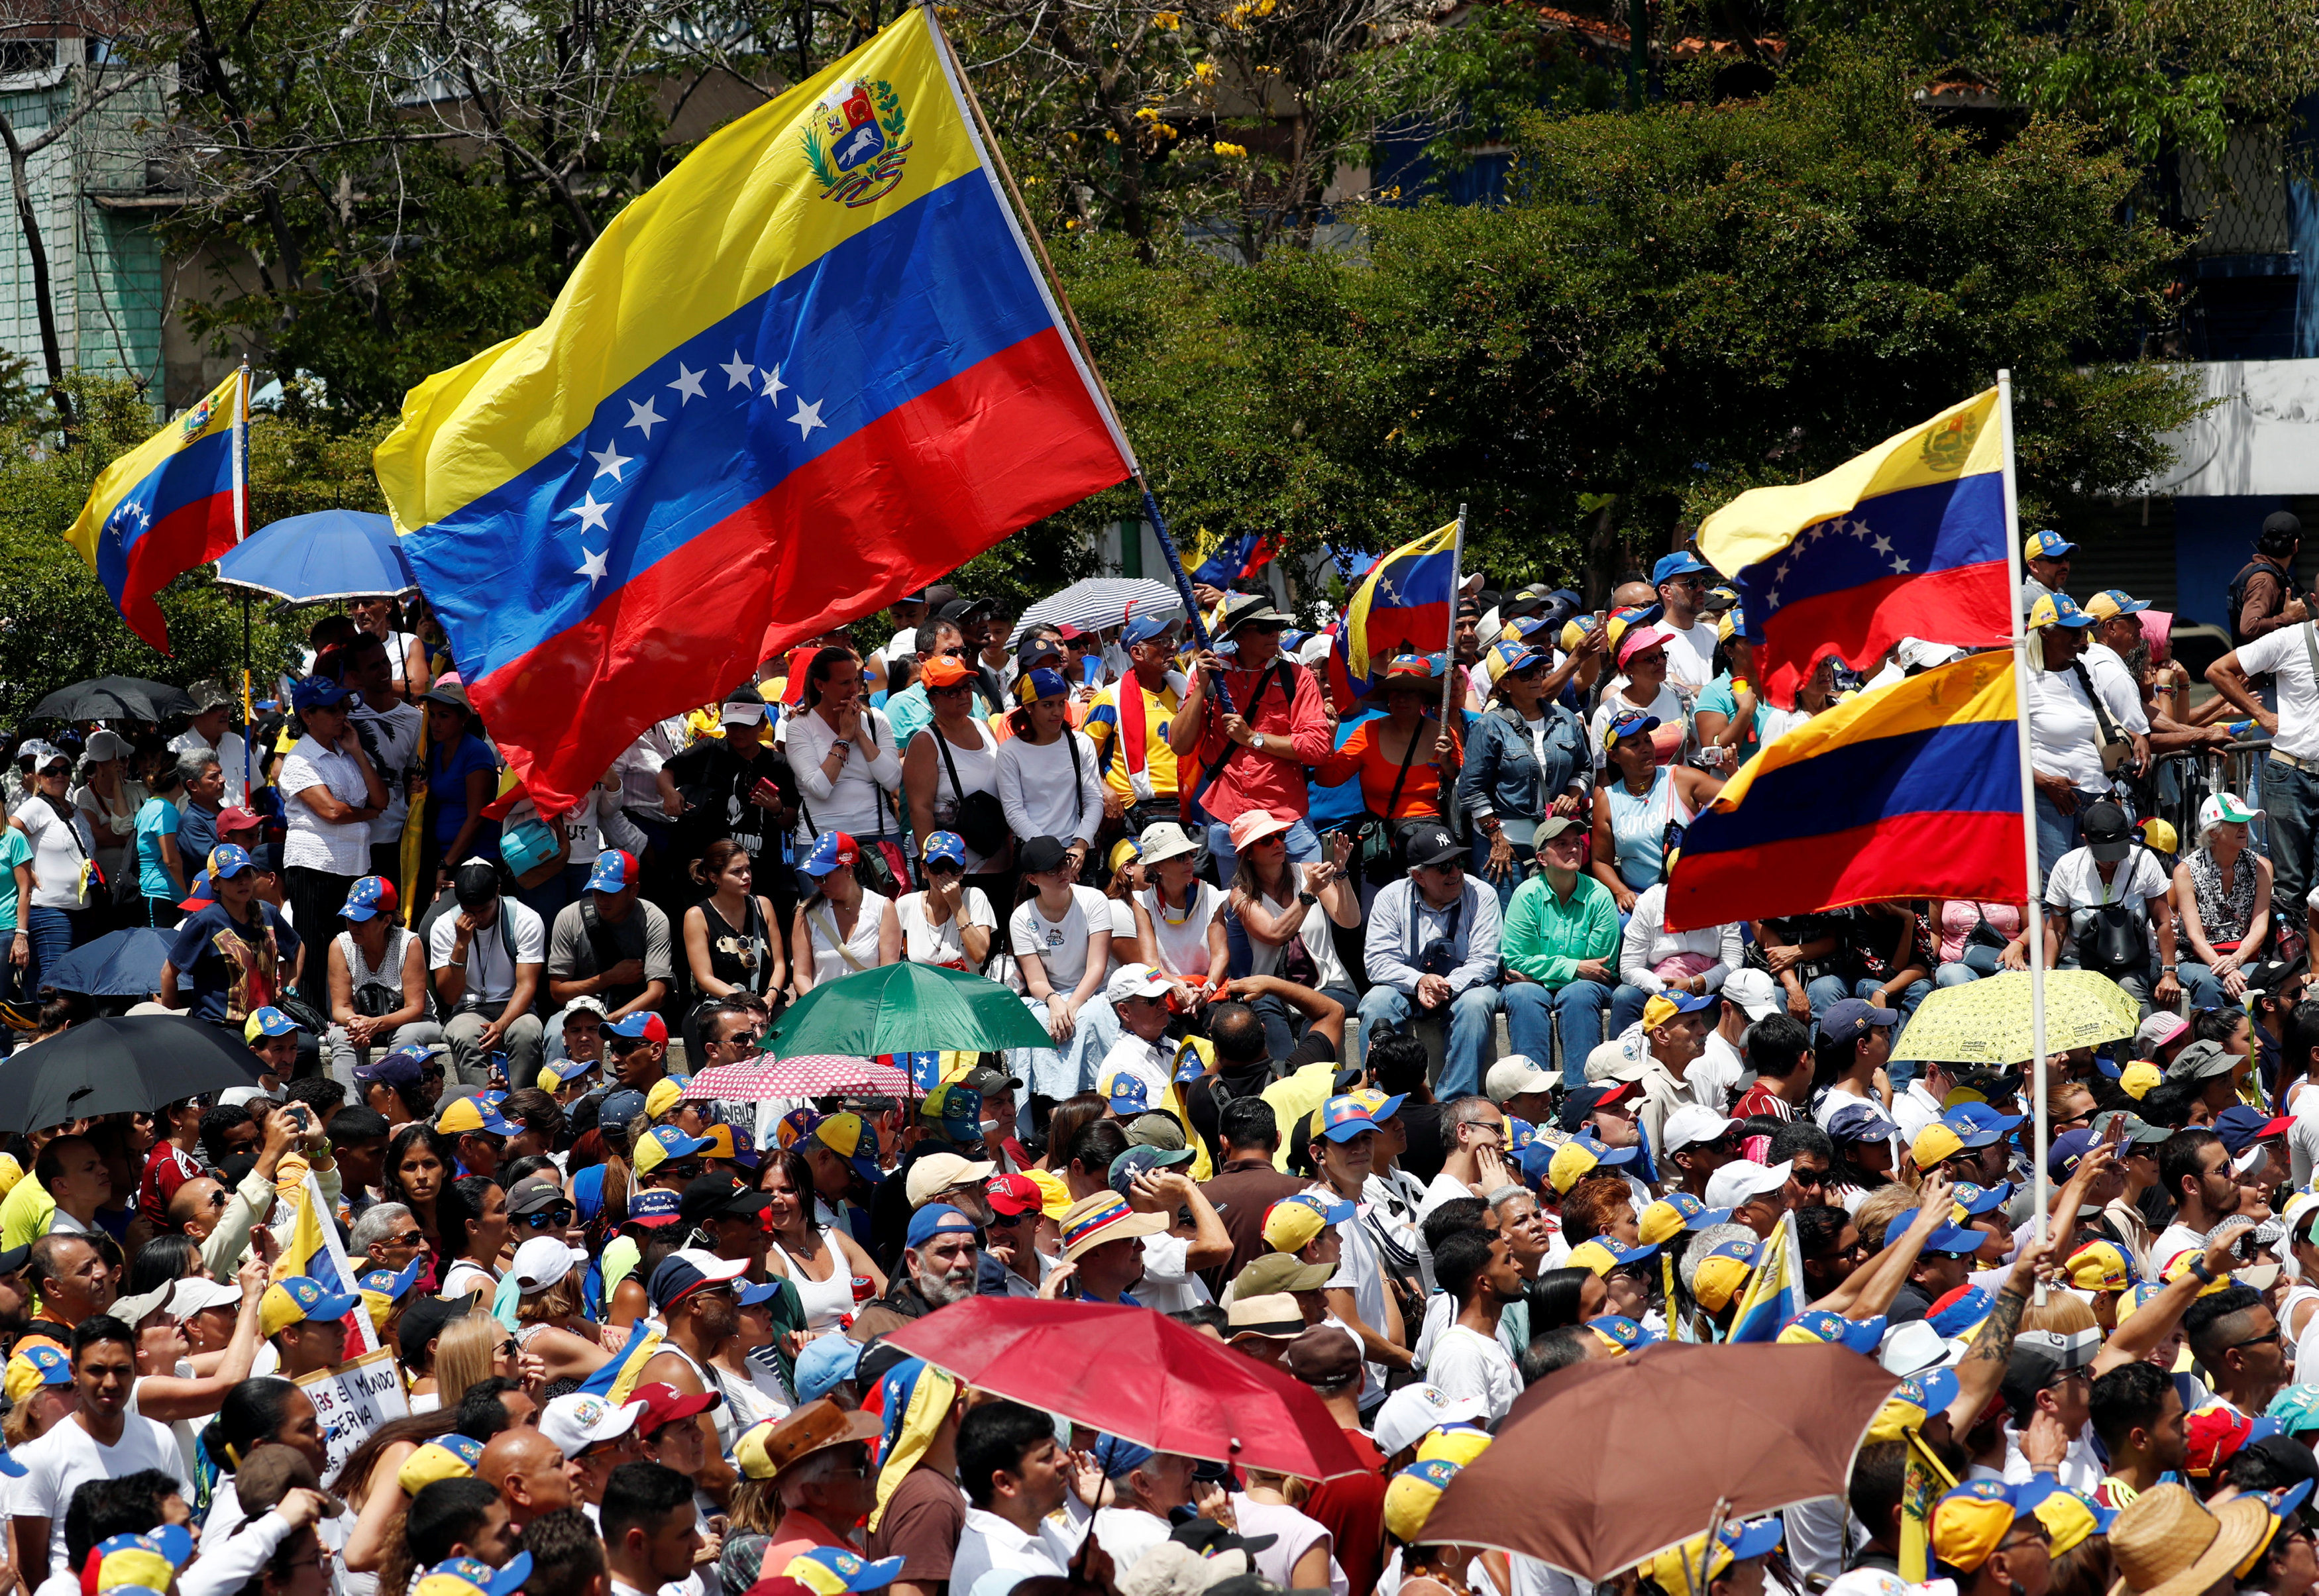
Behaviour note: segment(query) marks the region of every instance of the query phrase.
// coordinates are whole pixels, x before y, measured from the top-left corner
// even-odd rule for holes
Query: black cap
[[[989,613],[994,608],[990,600],[980,599],[954,599],[943,605],[934,618],[938,620],[958,623]]]
[[[1020,1078],[1014,1077],[1002,1066],[984,1062],[974,1068],[959,1083],[970,1090],[985,1096],[998,1091],[1021,1091],[1024,1084]]]
[[[406,1349],[415,1349],[439,1337],[450,1323],[475,1309],[482,1294],[479,1289],[455,1299],[429,1296],[416,1297],[403,1312],[396,1330],[400,1344]],[[406,1364],[414,1361],[405,1357]]]
[[[0,1276],[14,1275],[23,1269],[29,1260],[30,1243],[0,1251]]]
[[[1249,1553],[1252,1563],[1254,1554],[1273,1546],[1278,1538],[1276,1535],[1239,1536],[1214,1519],[1197,1518],[1178,1526],[1170,1533],[1169,1538],[1208,1557],[1236,1548]]]
[[[2133,828],[2123,809],[2114,802],[2104,800],[2090,804],[2082,813],[2081,827],[2085,841],[2097,861],[2113,863],[2125,857],[2133,834]]]
[[[721,1171],[702,1175],[690,1182],[681,1195],[679,1211],[681,1220],[689,1226],[712,1216],[746,1217],[762,1213],[770,1205],[770,1195],[753,1190],[747,1183],[728,1172]]]
[[[459,908],[471,912],[493,902],[501,896],[501,886],[497,867],[480,860],[471,860],[458,866],[454,877],[455,899]]]
[[[2298,539],[2303,529],[2299,518],[2292,511],[2278,510],[2267,516],[2261,526],[2261,534],[2265,538]]]
[[[1554,591],[1540,582],[1525,586],[1500,602],[1501,617],[1508,618],[1525,614],[1543,613],[1553,601]]]
[[[1060,840],[1048,835],[1030,839],[1024,843],[1018,853],[1018,868],[1026,874],[1051,871],[1061,867],[1065,861],[1068,851]]]
[[[1444,826],[1429,823],[1412,826],[1406,834],[1406,853],[1411,867],[1438,865],[1463,855],[1466,851]]]
[[[1558,1111],[1557,1121],[1563,1131],[1577,1133],[1603,1097],[1611,1095],[1619,1083],[1602,1083],[1573,1089],[1566,1095]]]

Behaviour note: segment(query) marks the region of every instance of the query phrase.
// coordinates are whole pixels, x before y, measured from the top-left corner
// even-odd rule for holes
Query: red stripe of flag
[[[2009,644],[2015,593],[2002,559],[1921,574],[1895,575],[1783,605],[1765,617],[1755,655],[1758,687],[1775,704],[1791,704],[1819,658],[1833,652],[1856,671],[1873,665],[1901,638],[1910,636],[1972,649]]]

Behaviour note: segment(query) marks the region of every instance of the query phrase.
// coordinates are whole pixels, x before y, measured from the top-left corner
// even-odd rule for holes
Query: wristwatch
[[[2190,1271],[2202,1284],[2211,1284],[2217,1278],[2202,1256],[2193,1255],[2189,1267]]]
[[[1300,889],[1296,895],[1296,900],[1301,904],[1309,907],[1317,905],[1317,896],[1311,891]]]

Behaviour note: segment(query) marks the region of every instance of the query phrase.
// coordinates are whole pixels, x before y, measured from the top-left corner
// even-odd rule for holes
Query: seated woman
[[[1944,987],[1961,985],[2003,969],[2026,969],[2027,909],[2026,904],[1947,899],[1931,901],[1926,916],[1936,942],[1935,985]]]
[[[2247,808],[2232,794],[2221,793],[2208,797],[2199,807],[2199,847],[2173,868],[2172,896],[2185,943],[2177,973],[2195,1008],[2211,1008],[2239,1002],[2247,991],[2246,968],[2258,960],[2268,936],[2273,865],[2249,846],[2248,825],[2262,810]]]
[[[1662,723],[1655,717],[1630,710],[1606,723],[1602,734],[1609,763],[1593,806],[1593,874],[1611,889],[1621,915],[1631,913],[1638,894],[1661,879],[1668,826],[1683,825],[1723,789],[1722,780],[1685,765],[1660,765],[1650,733]]]

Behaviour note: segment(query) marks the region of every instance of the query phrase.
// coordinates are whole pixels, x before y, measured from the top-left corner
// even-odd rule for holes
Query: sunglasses
[[[566,1225],[573,1217],[575,1211],[572,1206],[560,1204],[548,1210],[517,1216],[519,1222],[529,1229],[544,1231]]]
[[[947,687],[931,687],[927,690],[930,697],[953,698],[965,696],[972,690],[969,683],[962,681]]]
[[[697,1178],[705,1172],[703,1161],[699,1159],[690,1159],[683,1161],[668,1163],[663,1167],[669,1175],[686,1179]]]
[[[498,1349],[499,1357],[519,1357],[521,1349],[519,1344],[516,1339],[510,1338],[501,1342]]]
[[[924,867],[928,875],[963,874],[963,864],[958,861],[945,858],[925,860]]]
[[[423,1243],[424,1236],[421,1231],[415,1228],[409,1231],[390,1236],[383,1239],[393,1244],[402,1246],[416,1246]],[[220,1193],[221,1200],[223,1195]]]

